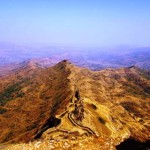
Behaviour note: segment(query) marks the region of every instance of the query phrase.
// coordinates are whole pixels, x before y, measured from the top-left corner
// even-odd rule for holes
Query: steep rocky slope
[[[9,148],[18,149],[24,146],[28,149],[34,145],[38,146],[35,148],[43,149],[44,146],[48,148],[75,149],[86,149],[90,147],[90,149],[116,149],[114,147],[126,139],[131,138],[143,142],[149,140],[150,130],[149,122],[150,116],[149,107],[150,101],[150,75],[149,71],[145,71],[135,67],[116,69],[109,69],[98,71],[91,71],[87,69],[77,67],[65,60],[50,68],[41,68],[32,64],[14,71],[6,77],[1,77],[0,84],[1,89],[0,90],[0,124],[1,130],[0,139],[3,149],[9,143],[14,142],[16,143],[34,141],[30,144],[13,145],[9,145]]]

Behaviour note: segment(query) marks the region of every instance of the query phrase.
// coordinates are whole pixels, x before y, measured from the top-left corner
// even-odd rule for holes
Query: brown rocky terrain
[[[7,75],[0,77],[0,135],[1,149],[22,149],[23,147],[27,149],[75,149],[102,149],[108,150],[113,149],[123,141],[129,138],[142,142],[150,141],[150,104],[150,72],[145,70],[140,69],[134,66],[128,68],[112,69],[107,69],[99,71],[93,71],[83,68],[76,67],[69,62],[65,60],[52,67],[43,68],[33,63],[28,63],[22,67],[11,72]]]

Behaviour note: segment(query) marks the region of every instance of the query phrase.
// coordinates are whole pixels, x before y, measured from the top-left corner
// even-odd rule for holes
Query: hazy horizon
[[[150,32],[150,1],[146,0],[141,1],[141,0],[126,0],[121,1],[113,0],[104,1],[100,0],[75,0],[77,1],[69,0],[62,0],[54,1],[42,0],[44,1],[36,0],[31,1],[27,0],[25,1],[13,0],[6,0],[0,3],[0,41],[4,42],[22,44],[31,43],[29,44],[50,45],[54,45],[58,44],[63,45],[69,45],[83,47],[81,46],[92,47],[101,47],[106,46],[111,47],[120,45],[139,46],[149,46]]]

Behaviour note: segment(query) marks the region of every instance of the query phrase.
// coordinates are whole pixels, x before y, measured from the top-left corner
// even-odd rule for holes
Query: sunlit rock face
[[[10,73],[9,75],[1,77],[0,85],[1,89],[0,90],[1,104],[0,108],[1,112],[0,121],[1,131],[0,139],[1,143],[12,142],[18,143],[33,141],[29,144],[5,145],[12,148],[31,147],[45,148],[76,149],[100,149],[105,150],[116,149],[117,144],[118,145],[126,139],[131,138],[143,142],[149,140],[149,117],[150,87],[149,72],[140,69],[134,66],[128,68],[114,69],[109,69],[98,71],[92,71],[87,69],[76,67],[66,60],[64,60],[53,67],[45,68],[31,64],[25,67],[16,70]]]

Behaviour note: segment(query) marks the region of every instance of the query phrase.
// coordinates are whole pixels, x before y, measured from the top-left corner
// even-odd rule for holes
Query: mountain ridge
[[[80,68],[71,64],[68,60],[64,60],[53,67],[45,68],[33,68],[32,66],[28,66],[25,70],[18,70],[6,77],[3,77],[4,80],[0,82],[1,87],[0,92],[0,96],[4,99],[9,99],[9,101],[0,106],[1,114],[0,118],[1,120],[0,124],[3,130],[0,139],[1,143],[10,142],[28,142],[35,139],[44,139],[42,140],[51,139],[55,140],[59,139],[63,141],[66,138],[71,141],[71,137],[77,138],[82,137],[86,139],[93,137],[96,142],[97,139],[106,140],[109,146],[105,149],[109,149],[113,145],[117,145],[124,140],[130,137],[140,141],[145,141],[149,140],[149,127],[148,123],[149,117],[149,109],[150,95],[149,91],[150,87],[150,80],[146,77],[150,75],[145,72],[142,74],[140,69],[134,66],[128,68],[114,69],[109,69],[98,71],[92,71],[85,68]],[[10,86],[14,86],[14,82],[19,93],[10,90]],[[9,123],[7,122],[11,115],[12,120]],[[5,96],[5,92],[9,92],[11,93]],[[14,125],[14,120],[16,121],[16,125]],[[5,88],[7,84],[9,88]],[[15,84],[18,83],[19,87]]]

